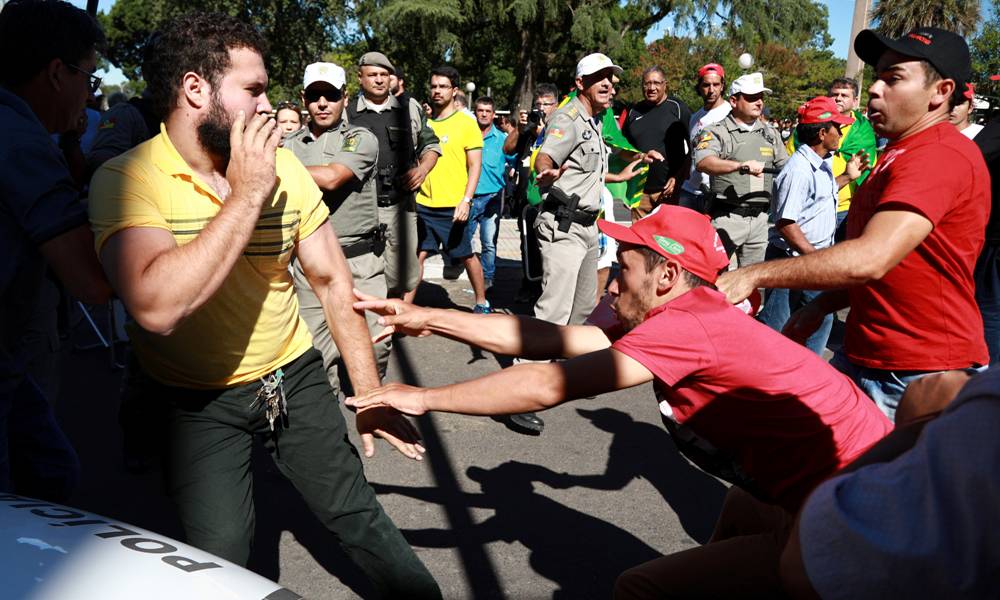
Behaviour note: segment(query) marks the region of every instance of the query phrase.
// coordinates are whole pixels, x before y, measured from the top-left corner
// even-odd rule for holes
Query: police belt
[[[586,227],[593,225],[596,221],[598,217],[598,211],[591,212],[577,209],[571,210],[563,203],[557,200],[546,200],[542,205],[542,211],[553,213],[557,221],[561,222],[568,218],[572,223],[576,223]]]
[[[744,217],[754,217],[769,211],[769,205],[761,203],[751,203],[729,204],[719,202],[713,206],[710,214],[712,218],[733,214]]]
[[[349,259],[372,253],[376,255],[381,255],[384,249],[384,225],[380,225],[377,229],[371,231],[362,239],[346,246],[341,246],[346,259]]]
[[[380,195],[377,199],[377,207],[389,207],[394,206],[402,202],[410,194],[402,194],[397,193],[384,196]]]

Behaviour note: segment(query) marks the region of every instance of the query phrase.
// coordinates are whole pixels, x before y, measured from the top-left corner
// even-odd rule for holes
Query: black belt
[[[394,195],[396,196],[385,198],[377,198],[377,207],[389,207],[394,206],[401,203],[406,197],[406,195],[400,194]]]
[[[350,259],[370,253],[377,255],[381,255],[384,248],[384,239],[382,238],[379,229],[366,234],[365,238],[346,246],[341,247],[346,259]]]
[[[712,207],[711,215],[713,218],[732,214],[745,217],[756,217],[763,213],[769,212],[769,204],[751,203],[745,203],[737,205],[719,203]]]
[[[563,218],[567,217],[573,222],[586,227],[594,224],[598,217],[598,212],[590,212],[582,210],[576,210],[570,211],[561,203],[557,201],[545,201],[542,206],[542,211],[553,213],[560,222]]]

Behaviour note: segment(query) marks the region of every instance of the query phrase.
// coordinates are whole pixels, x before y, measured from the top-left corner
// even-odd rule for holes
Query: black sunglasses
[[[90,94],[95,94],[100,88],[103,79],[75,65],[65,62],[66,66],[78,72],[83,74],[89,78],[89,90]]]
[[[334,103],[340,101],[344,94],[339,89],[334,88],[329,90],[306,90],[304,93],[304,97],[308,104],[309,103],[318,102],[321,97],[325,97],[328,102]]]

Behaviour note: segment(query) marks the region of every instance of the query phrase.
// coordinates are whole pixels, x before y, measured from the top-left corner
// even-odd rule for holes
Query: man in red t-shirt
[[[390,406],[410,415],[433,410],[478,415],[490,415],[540,411],[566,401],[653,382],[663,419],[679,448],[703,469],[730,481],[768,504],[766,510],[789,516],[813,487],[891,431],[891,424],[857,386],[809,350],[768,328],[731,305],[713,286],[719,271],[728,267],[728,257],[708,217],[684,207],[663,205],[630,227],[600,220],[599,229],[619,242],[620,275],[609,287],[609,295],[584,326],[562,326],[515,315],[474,315],[457,311],[416,307],[397,300],[368,300],[355,306],[379,312],[388,329],[412,335],[440,334],[497,353],[535,359],[567,358],[564,362],[523,364],[470,381],[428,390],[394,383],[346,402],[355,407]],[[735,549],[759,556],[780,552],[770,531],[761,543]],[[674,588],[677,562],[672,569],[656,566],[655,589]],[[742,493],[733,510],[759,502]],[[740,553],[741,572],[757,562]],[[719,523],[732,519],[724,513]]]
[[[848,219],[848,241],[805,256],[751,266],[721,276],[717,287],[736,303],[757,288],[830,289],[791,317],[784,332],[794,339],[805,340],[827,314],[850,306],[843,349],[832,362],[862,387],[891,419],[907,383],[930,372],[977,367],[989,363],[981,317],[975,301],[974,266],[983,244],[990,203],[990,180],[987,167],[975,144],[957,132],[948,120],[952,105],[961,101],[971,74],[969,52],[964,38],[948,31],[924,27],[892,41],[868,29],[858,35],[853,46],[860,57],[875,68],[878,78],[869,89],[868,116],[877,133],[892,141],[853,200]]]

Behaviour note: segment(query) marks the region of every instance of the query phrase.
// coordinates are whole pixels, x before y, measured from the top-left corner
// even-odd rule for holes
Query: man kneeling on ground
[[[713,287],[717,276],[729,260],[708,217],[679,206],[662,206],[630,227],[600,221],[600,229],[619,242],[620,275],[609,287],[610,306],[604,302],[584,326],[559,326],[540,320],[509,315],[482,315],[417,307],[395,300],[366,299],[354,306],[381,313],[386,330],[421,336],[435,333],[497,353],[536,359],[568,358],[564,362],[523,364],[470,381],[427,390],[394,383],[348,400],[355,407],[385,405],[415,416],[431,410],[478,415],[508,414],[547,409],[570,400],[653,382],[663,421],[679,448],[701,468],[734,483],[710,544],[656,560],[627,571],[617,582],[616,597],[662,597],[696,592],[724,596],[746,589],[747,581],[764,590],[778,589],[776,558],[792,525],[791,516],[814,486],[858,456],[893,428],[861,389],[813,353],[744,314]],[[723,558],[727,569],[700,569]],[[759,522],[766,515],[763,526],[747,530],[743,522]]]

